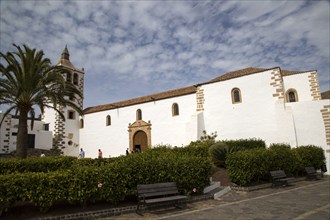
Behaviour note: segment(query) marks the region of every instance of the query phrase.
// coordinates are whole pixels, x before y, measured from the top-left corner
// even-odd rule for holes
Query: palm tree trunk
[[[16,157],[22,158],[26,158],[27,156],[28,135],[28,130],[27,126],[28,122],[28,110],[24,109],[20,109],[18,133],[17,136],[16,155]]]

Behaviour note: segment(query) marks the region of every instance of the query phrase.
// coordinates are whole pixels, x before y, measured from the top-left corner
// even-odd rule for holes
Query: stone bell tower
[[[57,112],[52,109],[46,109],[43,119],[44,121],[49,122],[49,128],[53,133],[53,147],[58,148],[62,151],[64,155],[73,156],[77,156],[79,153],[79,140],[80,118],[78,113],[72,107],[68,106],[57,106],[61,112],[65,117],[65,122]],[[80,91],[83,95],[84,87],[84,69],[78,69],[71,63],[70,59],[70,55],[67,46],[65,46],[60,58],[56,65],[64,67],[70,71],[65,74],[65,80],[74,84]],[[72,97],[64,97],[74,102],[83,110],[83,99],[79,97],[70,96]]]

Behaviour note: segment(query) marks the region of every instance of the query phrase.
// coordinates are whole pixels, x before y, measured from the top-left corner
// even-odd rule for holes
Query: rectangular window
[[[44,124],[43,126],[45,131],[49,131],[49,124]]]
[[[75,112],[73,111],[68,111],[68,119],[75,119]]]

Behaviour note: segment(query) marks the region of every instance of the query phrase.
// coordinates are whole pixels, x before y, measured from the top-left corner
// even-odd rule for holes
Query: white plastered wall
[[[196,104],[196,95],[194,94],[154,101],[136,105],[88,114],[84,115],[84,128],[80,130],[80,147],[84,149],[87,157],[97,158],[98,149],[102,149],[104,157],[124,155],[126,150],[129,146],[129,136],[128,129],[129,123],[134,123],[136,120],[136,110],[141,108],[142,114],[142,120],[151,123],[151,146],[168,144],[174,146],[180,146],[188,144],[192,139],[196,141],[197,137],[193,135],[197,131],[193,131],[190,129],[197,129],[194,126],[196,117],[191,117],[195,114]],[[172,116],[172,104],[176,102],[179,106],[179,116]],[[106,126],[106,119],[107,115],[111,115],[111,126]]]
[[[205,128],[208,133],[217,132],[219,139],[260,138],[266,141],[267,144],[280,142],[293,143],[293,135],[292,122],[289,114],[285,112],[283,100],[278,100],[278,98],[272,96],[275,92],[275,88],[270,85],[271,81],[271,70],[254,74],[225,81],[203,85],[204,90],[205,100],[204,108]],[[239,88],[241,92],[242,102],[237,104],[232,104],[231,92],[233,88]],[[287,132],[280,132],[284,129]]]
[[[311,89],[308,76],[310,76],[310,75],[313,71],[309,72],[302,73],[286,76],[283,77],[283,79],[285,92],[289,90],[290,89],[294,89],[297,91],[298,99],[299,102],[310,101],[313,99],[310,89]]]

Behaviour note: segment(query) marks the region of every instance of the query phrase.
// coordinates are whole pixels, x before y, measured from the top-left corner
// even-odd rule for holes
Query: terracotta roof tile
[[[190,87],[179,88],[181,89],[172,90],[155,94],[145,96],[117,102],[109,104],[101,105],[87,108],[84,110],[84,114],[87,114],[102,111],[119,108],[119,107],[123,107],[137,104],[149,102],[153,101],[158,100],[174,97],[191,94],[196,93],[196,87],[194,86],[188,86]]]
[[[117,102],[109,104],[102,105],[86,108],[84,111],[85,114],[102,111],[133,105],[158,100],[179,96],[196,93],[196,86],[191,86],[182,88],[159,93],[131,99]],[[248,75],[269,70],[275,69],[280,67],[268,68],[270,69],[253,67],[249,67],[247,68],[223,74],[222,75],[204,83],[198,84],[201,85],[227,80]],[[293,74],[305,73],[300,71],[295,71],[281,70],[282,76],[295,75]]]
[[[230,79],[239,77],[252,74],[254,73],[261,72],[266,70],[268,69],[263,68],[250,67],[243,69],[234,71],[232,72],[226,73],[207,82],[207,83],[211,83],[215,82],[228,80]]]

